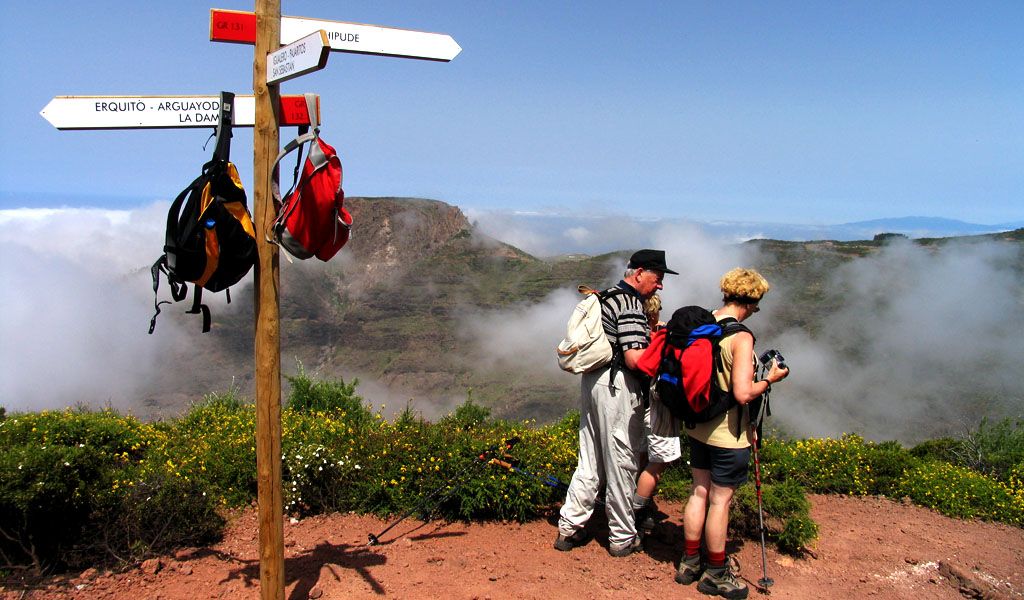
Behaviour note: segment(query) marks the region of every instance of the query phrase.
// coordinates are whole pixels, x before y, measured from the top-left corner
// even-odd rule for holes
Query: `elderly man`
[[[598,493],[602,486],[606,487],[605,506],[609,529],[609,553],[615,557],[626,557],[641,546],[634,519],[633,502],[640,451],[644,434],[644,412],[642,389],[647,378],[634,369],[650,339],[650,329],[643,310],[643,301],[661,289],[664,274],[678,274],[666,266],[664,250],[643,249],[632,255],[622,280],[615,286],[602,293],[609,299],[603,303],[603,327],[615,350],[611,364],[582,375],[578,463],[560,512],[559,533],[553,547],[566,552],[588,541],[584,527],[593,512]]]

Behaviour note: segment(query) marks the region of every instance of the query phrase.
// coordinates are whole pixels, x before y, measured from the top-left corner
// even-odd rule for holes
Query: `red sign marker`
[[[257,37],[257,21],[255,13],[249,12],[218,9],[211,9],[210,30],[210,41],[254,44]]]
[[[310,125],[310,117],[304,96],[300,95],[280,96],[280,114],[279,125],[284,126]],[[321,122],[319,119],[319,95],[316,102],[317,118],[317,122]]]
[[[461,52],[461,47],[449,35],[373,25],[297,17],[281,16],[281,45],[290,44],[317,31],[324,30],[332,51],[440,61],[445,62],[450,61]],[[217,42],[255,44],[257,36],[257,21],[254,13],[213,8],[210,13],[210,41]]]

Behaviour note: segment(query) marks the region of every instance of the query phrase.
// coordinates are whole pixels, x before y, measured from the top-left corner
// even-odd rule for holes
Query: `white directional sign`
[[[219,120],[220,102],[219,96],[59,96],[52,99],[39,113],[57,129],[116,129],[214,127]],[[280,111],[280,125],[301,125],[310,123],[305,101],[302,95],[281,96]],[[237,127],[253,127],[255,120],[255,101],[253,95],[236,95],[235,100],[233,125]]]
[[[330,46],[327,40],[327,34],[321,29],[267,55],[267,84],[273,84],[288,80],[325,67],[330,51]]]
[[[281,44],[288,44],[319,30],[325,31],[332,51],[380,55],[441,61],[450,61],[461,52],[461,48],[450,35],[396,28],[328,20],[283,16],[281,20]],[[211,9],[210,36],[211,41],[254,44],[256,39],[256,18],[253,12]]]

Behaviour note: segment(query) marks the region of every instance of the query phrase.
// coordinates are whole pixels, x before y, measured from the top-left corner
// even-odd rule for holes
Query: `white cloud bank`
[[[148,267],[161,253],[168,205],[159,203],[129,212],[92,209],[21,209],[0,211],[0,307],[0,340],[0,403],[10,410],[35,410],[78,405],[97,406],[110,405],[120,409],[137,408],[138,396],[172,348],[183,340],[173,324],[160,322],[154,336],[146,334],[153,311],[152,281]]]
[[[960,431],[984,417],[1022,416],[1024,401],[1018,380],[1024,361],[1024,281],[1020,245],[987,243],[925,247],[899,242],[870,257],[846,263],[818,282],[829,299],[822,305],[801,308],[823,318],[824,328],[813,335],[801,329],[778,331],[771,314],[791,301],[795,291],[776,284],[761,312],[748,323],[759,335],[757,348],[779,347],[793,366],[792,378],[774,389],[775,422],[797,435],[836,435],[853,430],[874,439],[916,440],[934,430]],[[80,209],[0,211],[0,404],[11,410],[34,410],[81,404],[138,410],[139,397],[174,349],[195,341],[199,325],[180,303],[162,312],[155,335],[146,335],[154,304],[149,267],[161,252],[167,204],[157,203],[134,211]],[[665,316],[683,304],[718,305],[718,277],[731,267],[756,263],[752,248],[715,241],[694,226],[649,224],[639,228],[606,229],[607,235],[620,234],[619,248],[664,247],[669,266],[681,274],[666,276]],[[543,373],[557,373],[553,349],[564,332],[565,320],[579,296],[574,289],[559,289],[540,302],[499,312],[468,309],[463,332],[480,340],[478,352],[466,363],[504,361]],[[609,263],[605,281],[579,281],[594,286],[613,283],[621,276],[624,265]],[[236,308],[216,306],[215,316]],[[223,303],[221,293],[209,299]]]
[[[1017,380],[1024,363],[1024,291],[1020,246],[1012,244],[955,244],[929,249],[906,242],[888,246],[876,255],[844,264],[820,282],[829,299],[825,305],[803,307],[823,320],[824,329],[815,335],[799,328],[758,336],[757,349],[780,348],[794,369],[791,379],[775,387],[773,398],[775,424],[796,435],[835,436],[854,431],[871,439],[917,441],[939,433],[958,433],[976,425],[982,417],[1024,416],[1024,395]],[[573,289],[558,289],[538,304],[467,316],[465,330],[477,338],[482,362],[500,361],[556,374],[554,348],[564,333],[565,321],[579,296]],[[663,319],[679,306],[697,304],[713,308],[720,304],[719,277],[729,268],[757,263],[749,248],[714,241],[691,227],[653,227],[624,247],[654,247],[667,249],[667,264],[681,275],[666,277]],[[795,292],[776,284],[764,303],[764,310],[747,323],[756,332],[772,331],[772,312],[790,302]],[[580,282],[598,286],[612,283],[620,277],[623,265],[613,266],[604,282]]]

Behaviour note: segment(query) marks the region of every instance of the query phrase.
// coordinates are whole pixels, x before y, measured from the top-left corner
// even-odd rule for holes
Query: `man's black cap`
[[[629,263],[629,268],[641,268],[659,271],[666,274],[678,274],[677,272],[668,268],[665,261],[665,253],[663,250],[643,249],[634,253],[631,257]]]

